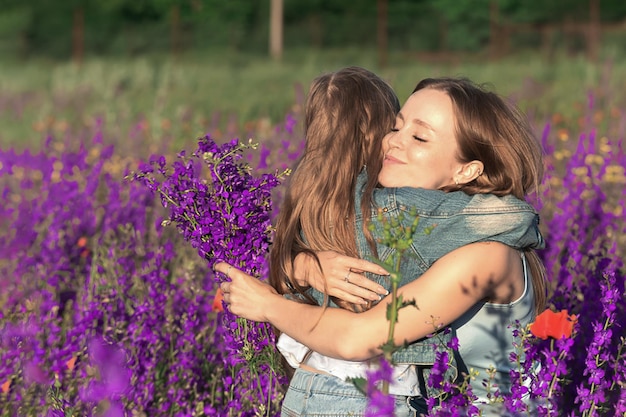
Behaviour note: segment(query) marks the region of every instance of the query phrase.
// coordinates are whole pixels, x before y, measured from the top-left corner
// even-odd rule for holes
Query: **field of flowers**
[[[270,327],[233,319],[223,308],[215,288],[222,278],[209,269],[216,259],[228,259],[262,277],[266,266],[264,255],[271,240],[271,222],[280,203],[281,181],[302,150],[302,115],[296,106],[277,126],[248,125],[225,132],[211,128],[189,148],[172,151],[170,142],[150,140],[148,120],[137,118],[130,129],[110,138],[103,133],[107,122],[82,113],[82,130],[48,137],[43,145],[32,149],[0,148],[0,287],[0,416],[278,416],[285,380],[272,345]],[[626,306],[624,253],[626,249],[626,156],[624,149],[626,110],[581,90],[582,106],[566,117],[559,113],[533,121],[546,152],[547,176],[538,200],[547,247],[541,254],[550,274],[550,309],[571,324],[571,332],[558,332],[558,319],[548,318],[542,331],[521,331],[526,358],[514,357],[523,376],[531,359],[542,362],[541,372],[503,399],[511,415],[626,416]],[[526,392],[536,401],[536,411],[525,411],[518,400]],[[248,136],[261,143],[254,149],[247,143]]]

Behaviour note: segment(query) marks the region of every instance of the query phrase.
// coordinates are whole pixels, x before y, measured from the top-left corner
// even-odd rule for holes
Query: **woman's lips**
[[[402,164],[403,162],[397,159],[392,156],[388,155],[386,155],[384,159],[385,164],[386,163],[395,164]]]

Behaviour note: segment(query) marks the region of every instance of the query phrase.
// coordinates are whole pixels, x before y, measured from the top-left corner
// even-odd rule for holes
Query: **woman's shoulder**
[[[491,194],[477,194],[469,195],[462,191],[451,191],[433,190],[418,188],[403,187],[401,188],[379,188],[374,191],[374,202],[381,207],[395,207],[401,210],[416,211],[417,215],[427,216],[481,215],[492,214],[522,213],[532,216],[537,214],[536,209],[526,201],[519,199],[512,195],[498,196]]]

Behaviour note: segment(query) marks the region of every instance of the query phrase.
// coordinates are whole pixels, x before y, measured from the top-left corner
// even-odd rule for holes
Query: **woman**
[[[419,83],[397,117],[395,127],[384,139],[385,159],[377,180],[385,187],[412,187],[445,191],[464,190],[467,194],[488,193],[516,196],[521,199],[540,185],[542,172],[541,150],[525,119],[499,97],[463,79],[428,79]],[[443,325],[450,325],[459,337],[461,364],[482,372],[471,385],[480,402],[489,402],[481,383],[491,365],[496,368],[495,381],[504,395],[508,388],[508,353],[514,349],[508,323],[518,319],[523,325],[531,322],[537,309],[541,308],[545,295],[542,266],[531,248],[542,244],[540,237],[534,242],[528,240],[525,253],[508,242],[480,242],[465,244],[436,259],[423,255],[419,263],[428,269],[417,279],[402,287],[400,293],[404,299],[415,299],[420,309],[401,309],[394,337],[397,345],[422,339],[433,331],[432,316]],[[327,309],[293,302],[275,294],[270,287],[222,263],[215,268],[232,276],[233,282],[223,284],[222,289],[233,313],[254,320],[267,321],[320,354],[347,360],[366,360],[381,353],[379,346],[385,342],[387,328],[386,301],[361,314],[339,309]],[[489,341],[498,352],[486,354],[479,347]],[[428,250],[421,246],[416,252],[420,255]],[[473,234],[472,224],[466,225]]]

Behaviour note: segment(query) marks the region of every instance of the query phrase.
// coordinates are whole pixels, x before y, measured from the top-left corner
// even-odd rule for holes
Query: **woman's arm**
[[[255,321],[268,321],[280,330],[317,352],[336,358],[358,361],[368,359],[381,353],[380,347],[387,339],[389,324],[386,317],[387,298],[366,312],[357,314],[341,309],[325,309],[288,300],[279,295],[268,285],[233,268],[230,273],[233,282],[221,284],[225,299],[233,313]],[[418,309],[410,306],[400,310],[394,335],[395,343],[399,345],[405,342],[411,342],[431,334],[435,329],[435,324],[447,325],[459,317],[479,301],[496,293],[504,286],[510,285],[510,278],[519,276],[512,270],[512,249],[500,243],[475,243],[458,249],[441,258],[419,279],[399,289],[404,300],[415,299]],[[227,272],[228,264],[220,263],[215,268],[221,272]]]

